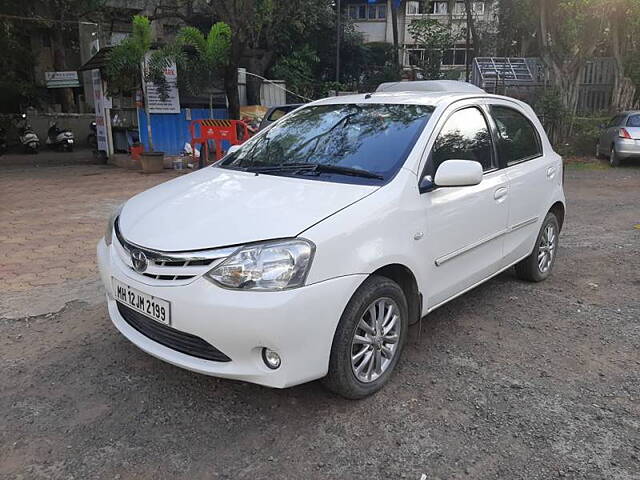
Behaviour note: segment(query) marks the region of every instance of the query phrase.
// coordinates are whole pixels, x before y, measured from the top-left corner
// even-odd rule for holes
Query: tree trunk
[[[622,30],[626,19],[624,11],[616,10],[610,23],[612,51],[615,62],[615,77],[610,108],[612,112],[617,112],[627,110],[632,108],[635,95],[635,87],[632,80],[625,75],[625,69],[623,57],[623,47],[622,43],[623,34]]]
[[[398,28],[398,20],[397,7],[395,7],[392,0],[391,1],[391,13],[392,23],[393,45],[393,56],[395,64],[399,70],[402,67],[400,59],[399,41]]]
[[[54,68],[55,71],[66,71],[67,69],[65,48],[62,28],[55,28],[50,31],[51,44],[53,52]],[[62,107],[62,111],[66,113],[71,113],[75,112],[75,102],[72,89],[70,88],[63,88],[58,90],[57,94]]]
[[[478,32],[476,27],[475,20],[473,13],[472,6],[473,2],[470,0],[464,0],[465,8],[466,15],[467,27],[471,34],[471,39],[473,43],[473,51],[474,57],[479,56],[480,52],[480,40]]]
[[[228,104],[228,111],[230,119],[240,119],[240,102],[238,88],[238,65],[234,62],[230,62],[224,71],[224,88]]]

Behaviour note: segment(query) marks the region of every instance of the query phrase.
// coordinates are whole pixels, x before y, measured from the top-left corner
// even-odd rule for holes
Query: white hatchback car
[[[100,273],[106,287],[110,317],[121,333],[145,352],[175,365],[201,373],[282,388],[321,378],[328,388],[348,398],[360,398],[379,390],[389,379],[401,356],[409,325],[440,306],[514,265],[519,278],[542,281],[552,272],[565,211],[562,159],[553,150],[533,110],[521,101],[484,93],[462,84],[423,84],[433,91],[380,92],[325,99],[301,107],[228,154],[217,164],[159,185],[128,200],[114,216],[97,248]]]

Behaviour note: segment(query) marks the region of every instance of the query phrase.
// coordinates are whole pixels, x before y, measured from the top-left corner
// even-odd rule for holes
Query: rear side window
[[[498,151],[503,163],[509,166],[540,156],[542,153],[541,145],[539,136],[535,128],[529,120],[519,112],[511,108],[503,106],[491,106],[490,110],[496,124],[498,136]]]
[[[636,114],[630,116],[627,121],[627,126],[630,127],[640,127],[640,114]]]
[[[433,174],[437,171],[440,164],[447,160],[470,160],[480,162],[485,172],[494,168],[491,137],[484,115],[476,107],[469,107],[453,113],[446,122],[436,139],[432,152]]]

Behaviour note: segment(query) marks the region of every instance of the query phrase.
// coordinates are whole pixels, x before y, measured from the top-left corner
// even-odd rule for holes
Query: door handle
[[[497,189],[496,189],[494,193],[494,199],[498,201],[500,201],[505,198],[509,190],[505,187],[501,187]]]
[[[550,180],[551,179],[555,176],[556,170],[556,168],[554,167],[549,167],[547,170],[547,176]]]

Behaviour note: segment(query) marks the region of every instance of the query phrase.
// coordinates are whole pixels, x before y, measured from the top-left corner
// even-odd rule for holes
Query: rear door
[[[530,254],[551,198],[560,181],[562,172],[561,159],[552,151],[545,154],[540,133],[527,114],[518,104],[505,101],[495,100],[488,107],[492,119],[494,123],[498,154],[505,173],[508,177],[510,186],[510,206],[508,218],[508,232],[505,237],[504,252],[506,262],[510,264]]]
[[[605,130],[601,138],[600,145],[600,149],[602,154],[608,155],[615,140],[619,133],[619,129],[622,125],[626,117],[625,115],[617,115],[610,121]]]
[[[427,307],[432,308],[473,286],[503,268],[503,246],[507,223],[509,192],[508,178],[499,168],[485,111],[477,106],[478,99],[454,108],[452,112],[445,114],[426,164],[425,172],[434,178],[438,168],[444,161],[455,159],[476,161],[482,164],[484,174],[480,185],[456,187],[442,187],[421,194],[422,210],[427,219],[427,238],[420,244],[423,249],[424,273],[423,284],[427,286]]]

